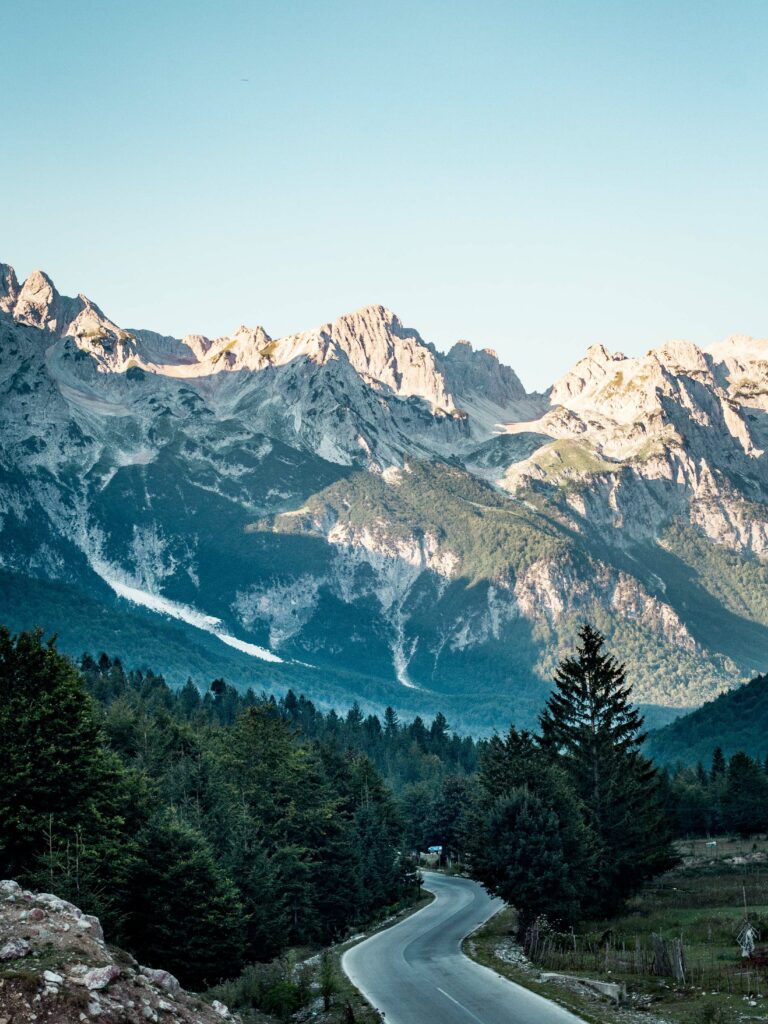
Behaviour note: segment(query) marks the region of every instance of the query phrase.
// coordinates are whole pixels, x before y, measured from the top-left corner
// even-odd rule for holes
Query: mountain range
[[[370,306],[309,331],[274,339],[261,327],[240,327],[228,337],[176,337],[116,325],[87,296],[63,297],[42,271],[20,283],[11,267],[0,263],[0,619],[16,630],[40,623],[72,654],[105,649],[133,665],[150,664],[176,682],[224,675],[233,683],[281,691],[292,685],[323,703],[357,700],[365,707],[396,706],[408,714],[445,710],[454,726],[476,730],[533,722],[554,671],[585,618],[596,624],[627,668],[637,698],[661,721],[743,682],[765,668],[768,632],[768,342],[736,335],[706,351],[687,341],[672,341],[635,359],[596,345],[545,393],[530,393],[492,351],[461,341],[443,354],[383,306]]]

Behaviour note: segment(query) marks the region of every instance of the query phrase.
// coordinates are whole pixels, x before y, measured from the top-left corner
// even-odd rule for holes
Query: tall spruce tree
[[[56,892],[104,918],[106,926],[114,927],[120,916],[119,906],[132,856],[131,828],[141,816],[127,779],[116,756],[106,749],[93,706],[72,663],[56,650],[54,640],[44,643],[40,629],[12,636],[5,627],[0,627],[0,865],[4,874]]]
[[[730,760],[727,770],[722,804],[723,824],[730,831],[745,836],[764,831],[768,825],[768,781],[763,772],[760,762],[751,758],[746,753],[738,752]]]
[[[518,913],[518,932],[522,935],[533,918],[541,914],[563,925],[574,924],[587,898],[592,898],[588,888],[593,872],[594,836],[584,820],[584,811],[564,771],[535,741],[533,737],[512,727],[504,738],[493,736],[482,752],[478,776],[478,794],[469,800],[463,823],[463,843],[470,856],[473,874],[491,890],[515,906]]]
[[[562,764],[584,806],[596,843],[592,884],[597,909],[605,913],[615,912],[647,879],[673,866],[676,859],[660,793],[660,780],[656,769],[641,753],[643,719],[631,702],[631,690],[623,665],[604,651],[605,638],[588,624],[580,630],[576,657],[565,658],[555,675],[555,688],[540,719],[542,745]]]
[[[711,772],[711,776],[713,780],[724,777],[726,772],[726,762],[722,747],[716,746],[713,753]]]
[[[126,927],[130,948],[149,966],[168,969],[186,985],[198,988],[235,975],[241,970],[245,941],[246,916],[236,887],[216,862],[213,852],[203,836],[184,822],[173,810],[155,816],[137,836],[139,852],[132,875],[132,910]]]

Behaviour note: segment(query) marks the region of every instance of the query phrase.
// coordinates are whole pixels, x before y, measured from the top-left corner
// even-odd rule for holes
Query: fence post
[[[681,938],[674,938],[672,941],[672,972],[675,979],[678,983],[685,984],[685,968],[683,944]]]
[[[652,940],[654,952],[653,973],[658,976],[668,977],[672,974],[672,970],[665,940],[658,934],[652,932]]]

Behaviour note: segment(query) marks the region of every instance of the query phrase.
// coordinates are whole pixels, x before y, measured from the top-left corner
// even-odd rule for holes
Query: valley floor
[[[549,936],[527,955],[513,940],[514,912],[507,908],[465,944],[465,951],[479,962],[569,1008],[593,1024],[729,1024],[768,1020],[768,966],[761,942],[768,940],[768,841],[719,838],[714,846],[703,840],[679,843],[683,864],[646,888],[619,919],[585,922],[575,934]],[[614,1007],[585,992],[577,982],[542,981],[542,974],[553,973],[625,984],[629,995],[625,1008]],[[671,954],[673,939],[682,940],[684,981],[653,974],[654,936],[664,939]],[[736,939],[746,919],[758,930],[756,960],[742,960]]]

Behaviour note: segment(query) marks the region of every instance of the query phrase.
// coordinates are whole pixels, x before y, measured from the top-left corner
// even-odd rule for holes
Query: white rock
[[[21,939],[12,939],[5,943],[0,949],[0,961],[5,961],[22,958],[28,954],[31,950],[31,945],[27,940]]]
[[[84,976],[83,980],[86,987],[90,990],[99,990],[107,988],[112,982],[119,978],[121,973],[120,968],[115,965],[109,965],[104,967],[91,969]]]
[[[172,994],[176,994],[181,990],[181,986],[178,980],[169,972],[164,970],[151,968],[141,966],[140,973],[153,984],[163,989]]]

